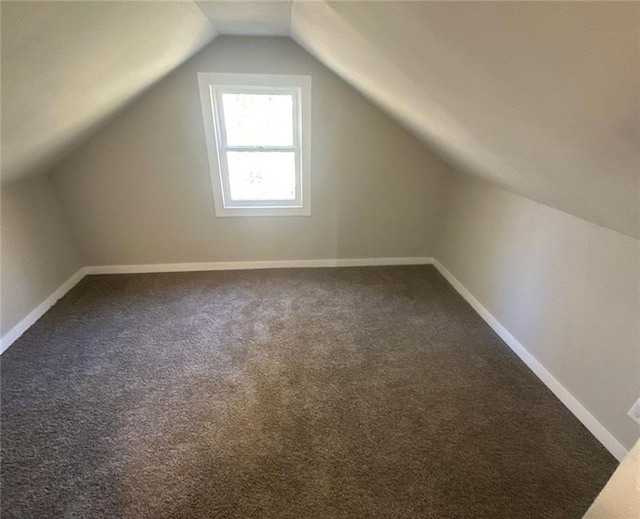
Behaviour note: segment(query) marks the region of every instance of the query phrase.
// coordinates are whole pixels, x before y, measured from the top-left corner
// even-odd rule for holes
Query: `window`
[[[213,189],[216,216],[259,216],[310,215],[310,114],[311,78],[307,76],[291,76],[199,73],[198,76]]]

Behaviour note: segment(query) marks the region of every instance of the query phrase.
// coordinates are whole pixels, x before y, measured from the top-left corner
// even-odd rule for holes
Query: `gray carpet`
[[[297,518],[580,518],[615,468],[615,461],[431,266],[88,276],[48,312],[2,358],[2,518]]]

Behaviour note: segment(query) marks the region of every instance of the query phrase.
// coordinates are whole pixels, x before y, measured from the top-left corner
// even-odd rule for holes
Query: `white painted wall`
[[[81,259],[48,177],[40,176],[1,186],[1,288],[0,335],[4,336],[9,331],[82,267]]]
[[[137,101],[53,171],[53,177],[88,265],[190,262],[432,256],[451,170],[412,136],[288,38],[221,37]],[[213,72],[304,74],[312,75],[312,216],[306,217],[215,218],[196,73]]]
[[[640,393],[640,243],[634,239],[513,194],[471,177],[458,174],[448,209],[436,257],[497,320],[605,427],[629,450],[640,435],[640,429],[625,415]]]

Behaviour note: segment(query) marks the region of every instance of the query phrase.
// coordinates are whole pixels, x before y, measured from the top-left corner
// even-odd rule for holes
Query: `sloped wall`
[[[2,186],[1,192],[1,312],[0,337],[8,332],[82,267],[80,256],[49,179],[45,175]]]
[[[132,105],[54,171],[53,176],[88,265],[141,264],[153,263],[432,256],[451,170],[408,133],[288,38],[221,37]],[[275,217],[215,218],[196,73],[201,71],[312,75],[312,215],[308,217]]]
[[[637,170],[640,163],[640,45],[640,2],[487,2],[383,1],[379,2],[294,2],[291,8],[292,37],[315,56],[433,147],[469,172],[513,192],[636,238],[640,238],[640,177]]]
[[[640,428],[625,414],[640,395],[640,241],[513,194],[471,177],[458,174],[436,257],[492,315],[628,450],[640,436]]]

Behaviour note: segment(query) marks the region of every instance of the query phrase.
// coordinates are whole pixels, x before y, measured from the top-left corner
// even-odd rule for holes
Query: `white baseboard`
[[[530,353],[526,349],[462,284],[458,279],[435,258],[433,264],[446,279],[487,323],[533,372],[582,423],[609,452],[620,461],[627,455],[628,451],[555,377]]]
[[[192,263],[149,264],[137,265],[114,265],[92,266],[86,267],[86,274],[113,274],[136,273],[177,272],[261,269],[292,268],[344,267],[369,266],[412,265],[421,265],[432,264],[435,260],[431,257],[396,257],[394,258],[375,258],[341,259],[289,260],[257,261],[210,262]]]
[[[86,274],[112,274],[233,270],[283,268],[351,267],[362,266],[419,265],[433,264],[444,277],[554,394],[618,460],[622,460],[628,452],[621,443],[526,349],[439,261],[431,257],[396,258],[325,259],[313,260],[286,260],[235,262],[178,263],[166,264],[90,266],[82,268],[39,305],[6,334],[0,340],[0,354],[5,351],[59,299],[78,283]]]
[[[327,259],[309,260],[242,261],[236,262],[173,263],[169,264],[123,265],[90,266],[83,267],[41,303],[0,339],[0,355],[5,351],[50,308],[86,275],[95,274],[112,274],[205,271],[286,268],[346,267],[365,266],[408,265],[419,265],[432,264],[434,260],[430,257],[400,257],[394,258]]]
[[[80,281],[86,274],[86,270],[84,267],[80,269],[65,282],[41,303],[0,339],[0,355],[4,352],[26,331],[60,299]]]

